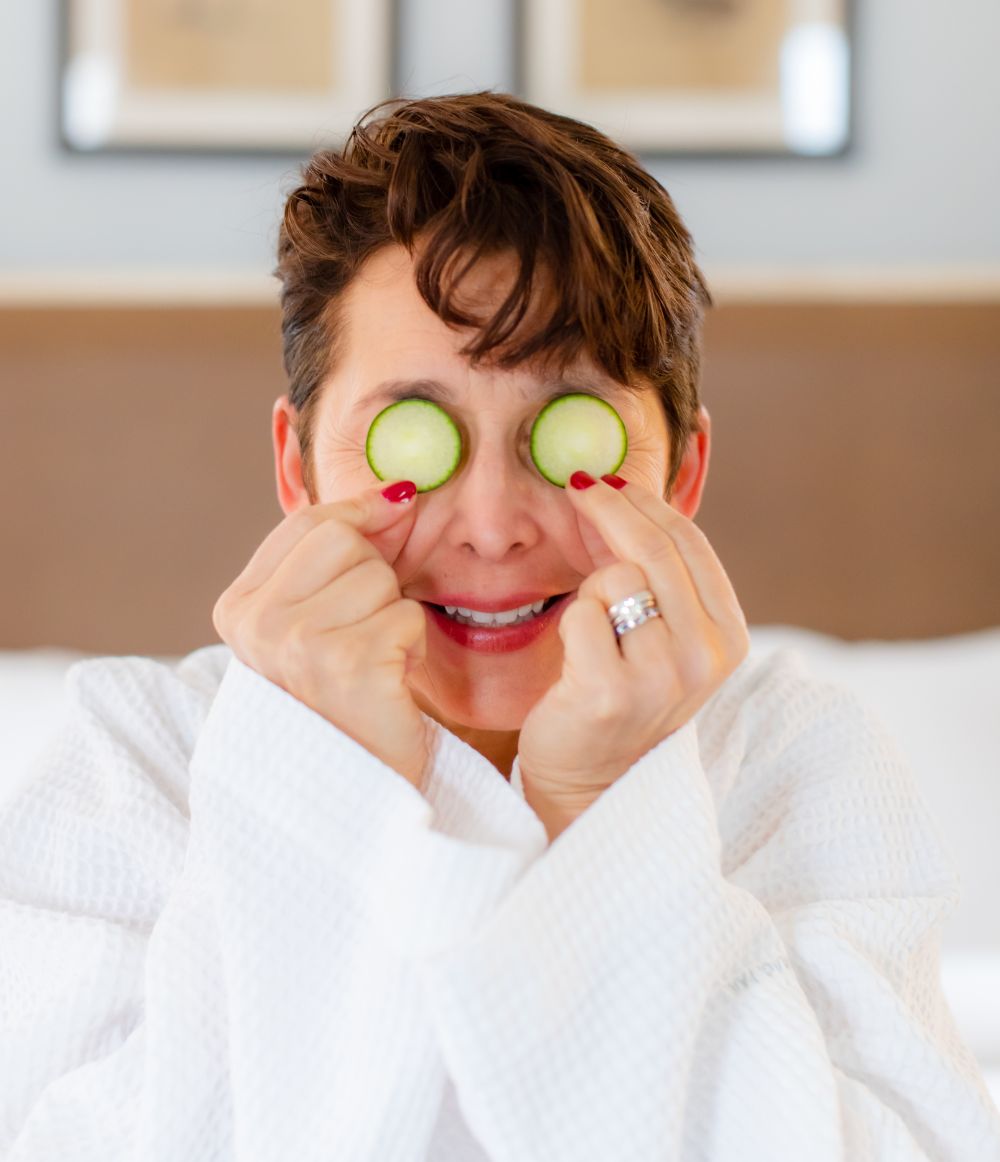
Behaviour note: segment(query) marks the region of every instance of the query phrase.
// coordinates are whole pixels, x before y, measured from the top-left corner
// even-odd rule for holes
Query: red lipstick
[[[461,647],[488,654],[504,653],[526,648],[557,624],[562,612],[574,595],[566,593],[547,609],[527,621],[507,626],[479,626],[458,622],[426,601],[422,602],[428,613],[429,624],[437,628],[443,636]],[[506,597],[501,601],[488,602],[484,598],[467,595],[452,595],[439,603],[476,609],[482,612],[496,612],[543,599],[543,595],[514,595],[513,599]]]

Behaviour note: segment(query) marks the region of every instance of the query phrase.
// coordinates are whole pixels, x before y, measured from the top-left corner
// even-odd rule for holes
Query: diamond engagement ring
[[[650,619],[662,616],[652,592],[647,589],[629,595],[608,608],[608,617],[618,639]]]

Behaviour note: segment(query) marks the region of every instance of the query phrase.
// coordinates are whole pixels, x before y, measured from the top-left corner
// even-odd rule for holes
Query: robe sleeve
[[[846,689],[806,678],[786,651],[753,688],[726,691],[730,715],[726,736],[699,738],[696,718],[645,755],[552,843],[465,946],[426,959],[421,966],[436,1029],[467,1123],[495,1162],[603,1162],[612,1157],[638,1162],[869,1162],[1000,1162],[1000,1118],[942,996],[939,953],[942,924],[959,900],[959,879],[900,753],[878,720]]]
[[[124,1162],[189,1159],[366,1158],[423,1159],[444,1084],[444,1068],[411,965],[413,958],[441,952],[473,931],[546,844],[544,828],[493,767],[454,736],[439,730],[428,776],[428,796],[293,697],[232,657],[208,706],[167,667],[149,659],[129,658],[79,662],[67,675],[71,720],[0,815],[0,1155],[9,1162]],[[490,813],[491,796],[504,796],[507,810]]]

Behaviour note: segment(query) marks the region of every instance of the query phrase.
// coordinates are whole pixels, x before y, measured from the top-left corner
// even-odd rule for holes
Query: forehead
[[[390,350],[409,344],[434,345],[456,353],[469,339],[468,331],[447,325],[428,307],[418,291],[415,274],[420,248],[419,242],[413,256],[401,245],[386,245],[368,259],[358,272],[344,296],[343,318],[347,353],[371,355],[372,339],[377,336],[375,355],[381,347]],[[463,276],[454,293],[453,301],[461,311],[484,322],[494,313],[512,286],[517,273],[516,259],[509,254],[479,258]],[[548,302],[547,293],[550,283],[548,273],[540,270],[533,280],[531,306],[524,324]]]
[[[390,245],[375,253],[361,268],[343,298],[340,315],[343,341],[336,376],[341,387],[350,389],[351,405],[400,397],[408,387],[429,386],[425,394],[432,398],[447,394],[449,385],[464,386],[474,377],[480,390],[490,382],[528,402],[574,388],[593,391],[613,401],[637,401],[636,393],[614,382],[585,352],[563,368],[542,360],[510,369],[495,369],[486,361],[473,369],[468,357],[460,352],[473,336],[471,329],[448,326],[427,306],[416,287],[415,270],[419,249],[412,258],[404,246]],[[514,255],[494,255],[477,260],[459,284],[454,300],[459,309],[484,323],[502,303],[518,271]],[[548,308],[551,279],[545,268],[535,267],[529,308],[519,327],[531,330],[538,311]],[[444,393],[435,390],[435,384],[444,385]]]

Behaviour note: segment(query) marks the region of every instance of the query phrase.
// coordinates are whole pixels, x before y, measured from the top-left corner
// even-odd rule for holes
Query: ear
[[[272,411],[272,437],[275,461],[276,483],[279,502],[284,513],[288,515],[312,504],[303,480],[301,454],[296,428],[297,414],[285,395],[275,401]]]
[[[679,472],[671,495],[666,498],[671,506],[689,519],[693,519],[700,505],[708,470],[711,442],[711,418],[706,408],[702,405],[699,410],[700,429],[690,435]]]

